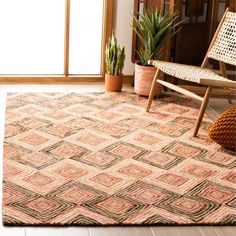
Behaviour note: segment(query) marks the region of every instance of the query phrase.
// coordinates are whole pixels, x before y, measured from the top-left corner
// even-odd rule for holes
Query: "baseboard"
[[[49,75],[44,75],[46,76],[40,75],[21,75],[23,76],[9,75],[5,76],[1,75],[0,78],[0,84],[67,84],[88,83],[92,83],[97,82],[104,83],[104,78],[101,76],[79,76]],[[133,82],[133,76],[124,76],[124,84],[132,84]]]

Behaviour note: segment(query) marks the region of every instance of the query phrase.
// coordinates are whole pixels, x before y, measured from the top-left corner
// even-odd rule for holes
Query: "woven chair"
[[[230,64],[236,66],[236,13],[228,10],[227,8],[218,27],[203,61],[201,67],[194,66],[162,61],[152,60],[149,61],[149,64],[155,66],[157,69],[152,84],[150,92],[147,106],[146,111],[149,112],[150,107],[154,97],[157,85],[159,83],[171,89],[195,99],[199,100],[202,102],[193,136],[196,137],[203,117],[206,109],[211,91],[213,87],[218,87],[229,89],[236,89],[236,82],[228,79],[227,78],[225,63]],[[162,80],[158,79],[161,71],[165,73],[180,79],[190,81],[202,85],[207,86],[206,92],[203,98],[192,92],[178,86]],[[219,61],[221,76],[215,73],[209,69],[206,68],[209,58]]]

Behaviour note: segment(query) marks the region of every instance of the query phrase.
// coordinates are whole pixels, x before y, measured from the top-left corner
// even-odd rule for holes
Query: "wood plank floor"
[[[206,226],[202,227],[198,226],[160,227],[4,227],[0,224],[0,236],[73,236],[144,236],[236,236],[236,227],[228,226]],[[2,196],[2,144],[4,136],[5,109],[6,95],[7,92],[84,92],[103,91],[104,86],[100,84],[88,84],[90,85],[81,84],[79,85],[7,85],[0,85],[0,179],[0,196]],[[210,106],[207,111],[209,115],[215,119],[216,117],[232,104],[229,104],[227,100],[219,99],[210,99]],[[126,86],[125,90],[132,91],[133,87]],[[2,222],[1,215],[0,213],[0,222]],[[1,212],[1,205],[0,210]]]

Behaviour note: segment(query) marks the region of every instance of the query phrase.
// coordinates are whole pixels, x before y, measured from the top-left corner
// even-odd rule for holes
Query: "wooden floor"
[[[186,227],[182,226],[176,227],[107,227],[4,227],[0,224],[0,236],[236,236],[236,227],[228,226],[192,226]],[[6,93],[9,92],[82,92],[103,91],[103,85],[99,84],[87,85],[80,84],[82,85],[57,85],[59,86],[51,85],[0,85],[0,178],[2,178],[2,144],[4,136],[4,130]],[[214,119],[228,107],[230,106],[227,100],[219,99],[210,99],[210,106],[207,111],[210,116]],[[0,179],[0,196],[2,196],[2,179]],[[132,88],[127,86],[124,90],[132,90]],[[0,222],[2,221],[0,213]]]

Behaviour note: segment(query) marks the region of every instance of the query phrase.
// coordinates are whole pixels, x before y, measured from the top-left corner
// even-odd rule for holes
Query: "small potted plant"
[[[123,78],[122,69],[123,71],[125,56],[125,49],[123,45],[119,45],[118,46],[116,37],[112,34],[113,35],[109,38],[108,43],[106,46],[105,53],[105,63],[106,67],[105,82],[105,88],[107,92],[119,92],[122,90]]]
[[[169,14],[162,16],[161,11],[157,9],[153,11],[149,10],[145,10],[144,14],[137,13],[139,14],[133,17],[135,25],[133,28],[137,36],[141,43],[141,46],[137,53],[139,60],[135,65],[135,76],[134,80],[135,88],[135,92],[140,95],[148,96],[150,91],[151,86],[156,69],[155,67],[148,65],[148,60],[158,60],[162,59],[163,51],[163,46],[166,42],[169,36],[174,34],[177,32],[177,28],[181,22],[175,23],[178,17],[178,13]],[[159,96],[162,91],[162,85],[158,84],[157,91],[156,95]],[[163,76],[163,74],[160,75]]]

